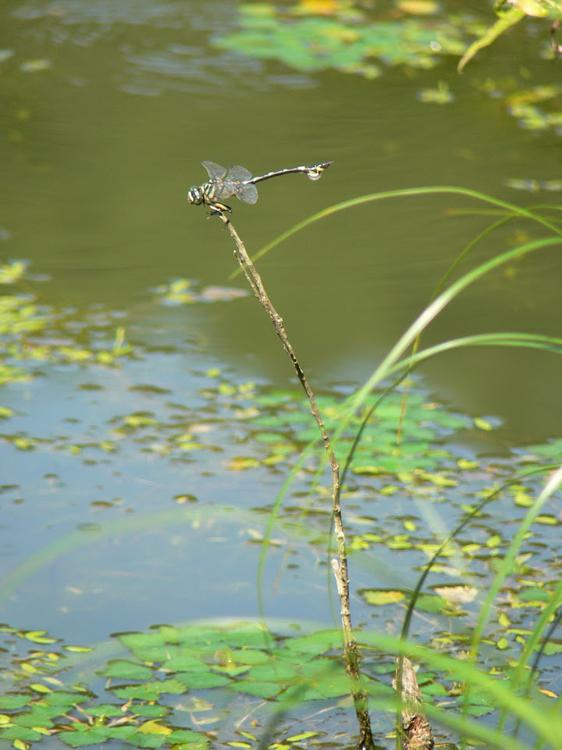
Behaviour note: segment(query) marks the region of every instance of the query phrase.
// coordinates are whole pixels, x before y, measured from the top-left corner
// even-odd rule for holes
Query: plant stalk
[[[399,734],[403,750],[433,750],[435,744],[431,727],[423,711],[421,694],[412,662],[407,657],[400,655],[397,659],[396,674],[392,684],[401,699],[401,727],[399,727]]]
[[[361,686],[360,657],[358,646],[353,634],[350,607],[349,577],[344,530],[341,507],[341,492],[340,469],[327,429],[317,404],[316,396],[306,377],[287,334],[284,322],[271,301],[260,276],[251,259],[242,240],[227,216],[221,213],[220,217],[227,229],[234,243],[234,254],[255,296],[269,317],[276,333],[295,370],[299,381],[307,397],[312,415],[317,425],[324,446],[331,470],[332,494],[332,509],[337,546],[337,560],[332,561],[340,603],[340,612],[344,642],[344,657],[346,671],[350,678],[352,686],[352,695],[360,732],[358,745],[361,750],[373,750],[374,744],[368,708],[367,696]]]

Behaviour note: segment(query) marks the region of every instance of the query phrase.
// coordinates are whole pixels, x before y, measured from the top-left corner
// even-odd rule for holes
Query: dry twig
[[[393,687],[400,695],[402,701],[401,714],[402,742],[403,750],[434,750],[434,741],[431,727],[424,714],[422,707],[422,699],[413,665],[407,657],[398,657],[397,662],[396,676],[393,682]]]
[[[262,280],[249,255],[243,242],[226,214],[221,213],[220,217],[230,234],[235,246],[234,254],[254,294],[266,312],[272,323],[275,331],[292,363],[300,383],[308,399],[311,412],[315,420],[330,464],[332,481],[332,509],[337,546],[338,558],[333,565],[340,602],[340,610],[344,640],[344,650],[346,670],[351,680],[354,705],[360,729],[359,746],[362,750],[371,750],[374,746],[366,696],[360,684],[360,653],[352,631],[350,603],[348,564],[345,545],[345,536],[342,517],[340,494],[341,487],[340,470],[330,438],[317,404],[315,395],[296,356],[287,334],[283,320],[270,300]]]

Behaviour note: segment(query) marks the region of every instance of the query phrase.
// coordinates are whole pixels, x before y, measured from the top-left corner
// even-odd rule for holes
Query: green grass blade
[[[475,517],[491,502],[497,498],[503,491],[513,484],[517,484],[529,477],[556,469],[557,465],[550,464],[546,466],[538,467],[517,474],[511,479],[501,485],[490,493],[469,512],[461,522],[445,539],[427,564],[414,589],[410,598],[404,620],[401,632],[401,637],[405,639],[409,636],[411,621],[417,600],[425,582],[434,564],[439,558],[444,550],[463,530],[470,522]]]
[[[530,692],[534,675],[536,671],[536,664],[529,673],[525,681],[524,674],[528,662],[533,652],[536,648],[549,621],[556,611],[562,602],[562,579],[541,614],[532,632],[526,640],[525,645],[510,679],[513,688],[516,689],[519,685],[524,684],[523,695],[528,696]],[[498,730],[502,731],[504,727],[507,713],[504,708],[498,720]],[[543,647],[549,641],[548,635],[543,643]],[[540,650],[537,655],[537,659],[540,658],[541,652]],[[557,623],[555,618],[553,625]]]
[[[460,737],[473,740],[487,748],[498,748],[498,750],[506,750],[506,738],[504,734],[480,722],[462,716],[424,702],[423,707],[424,713],[434,722],[457,732]],[[401,704],[398,699],[383,698],[371,697],[372,704],[379,709],[394,710],[400,714]],[[528,746],[516,740],[512,743],[510,739],[509,750],[529,750]],[[449,748],[456,746],[447,744],[443,746]],[[440,748],[441,743],[437,743],[435,747]]]
[[[430,704],[424,704],[423,710],[434,722],[454,730],[461,736],[483,742],[489,747],[505,749],[505,734],[480,722]],[[300,707],[303,692],[307,689],[307,683],[281,693],[277,698],[273,709],[273,713],[260,739],[259,749],[265,750],[271,743],[275,728],[292,708]],[[389,652],[408,654],[415,650],[417,660],[435,666],[433,652],[389,636],[361,633],[357,636],[370,648],[374,647]],[[391,692],[388,687],[365,680],[363,684],[370,697],[370,701],[377,709],[390,712],[400,710],[402,702],[397,694]],[[489,692],[495,691],[498,685],[504,702],[511,699],[510,691],[469,665],[471,676],[481,684],[480,678],[483,677]],[[331,673],[342,668],[341,663],[336,661],[314,676],[315,684],[330,677]],[[449,672],[456,668],[457,661],[448,657],[444,657],[439,660],[439,668]],[[540,717],[532,711],[521,711],[530,723],[538,723]],[[527,746],[515,739],[510,745],[510,750],[529,750]],[[443,658],[447,660],[447,667],[443,666]]]
[[[513,214],[509,212],[497,209],[478,209],[452,208],[447,210],[447,215],[452,217],[463,216],[480,216],[513,217]],[[539,210],[562,211],[562,206],[554,204],[533,204],[532,206],[528,206],[528,209],[534,212]],[[546,217],[551,221],[558,223],[562,220],[550,217]]]
[[[557,748],[562,748],[562,733],[553,740],[553,728],[561,722],[547,704],[535,705],[515,694],[513,690],[502,681],[483,672],[470,662],[451,657],[397,637],[379,633],[358,633],[358,641],[361,647],[372,647],[381,651],[409,657],[413,662],[425,664],[437,670],[450,674],[454,680],[462,681],[485,692],[492,699],[497,708],[505,707],[538,735]],[[433,712],[433,706],[423,706],[429,716]],[[505,734],[503,738],[505,748]]]
[[[530,334],[514,332],[481,334],[453,339],[427,348],[400,360],[390,370],[388,375],[394,375],[404,370],[405,372],[381,393],[378,399],[369,409],[365,415],[354,437],[352,444],[344,462],[341,475],[341,482],[343,487],[355,453],[365,429],[376,410],[381,403],[417,365],[441,353],[465,347],[491,346],[496,347],[529,348],[562,354],[562,339],[538,334]]]
[[[390,368],[388,374],[392,375],[403,369],[411,369],[421,363],[439,354],[465,347],[495,347],[530,348],[558,354],[562,354],[562,338],[533,334],[503,332],[501,333],[479,334],[446,341],[427,348],[401,359]]]
[[[276,495],[270,511],[267,517],[267,523],[263,535],[257,569],[257,602],[258,612],[261,618],[265,618],[264,591],[265,567],[274,529],[279,517],[280,512],[285,498],[298,473],[304,464],[307,458],[312,455],[316,446],[316,441],[307,445],[292,468]]]
[[[491,271],[511,261],[538,250],[562,244],[562,239],[556,238],[546,238],[527,243],[505,252],[483,263],[454,282],[448,289],[443,292],[425,309],[405,332],[362,387],[348,400],[346,413],[350,415],[357,411],[373,388],[388,376],[391,372],[393,367],[405,351],[413,342],[429,325],[442,310],[466,288]],[[341,428],[346,425],[348,420],[344,415]]]
[[[256,252],[252,257],[254,263],[283,242],[307,227],[322,219],[348,209],[362,205],[389,199],[417,196],[444,194],[460,195],[493,205],[511,214],[534,221],[558,235],[562,235],[562,230],[553,223],[533,211],[471,189],[452,186],[432,186],[428,187],[411,188],[380,192],[359,196],[327,207],[303,220],[279,235]],[[241,271],[238,269],[230,274],[229,279],[236,278]]]
[[[521,523],[507,551],[499,565],[499,569],[489,588],[486,598],[482,606],[473,634],[469,658],[473,661],[477,659],[480,645],[485,627],[489,619],[493,603],[505,580],[514,568],[515,560],[526,535],[544,505],[558,488],[562,485],[562,467],[560,467],[550,478]],[[464,710],[468,709],[468,702],[470,687],[468,685],[465,693]],[[562,741],[562,732],[560,736]]]
[[[528,477],[556,469],[557,465],[548,465],[529,470],[518,474],[510,480],[504,483],[488,495],[470,511],[456,528],[447,536],[423,570],[409,599],[408,604],[401,631],[401,638],[405,640],[409,635],[411,623],[416,604],[426,580],[434,565],[448,545],[459,535],[472,519],[478,516],[485,506],[494,500],[507,488],[513,484],[517,484]],[[396,679],[398,692],[401,692],[402,666],[401,660],[398,665]],[[504,728],[500,716],[499,732]],[[507,716],[507,710],[503,709],[503,715]]]
[[[500,563],[498,571],[490,587],[485,601],[483,605],[476,625],[473,634],[470,652],[472,660],[477,657],[484,628],[489,619],[492,604],[505,580],[513,569],[516,557],[528,531],[544,505],[562,484],[562,466],[550,478],[521,523],[506,553]]]
[[[553,705],[553,710],[559,717],[562,712],[562,695],[560,695]],[[534,750],[541,750],[547,743],[539,737],[534,747]],[[562,727],[561,732],[562,734]],[[556,726],[555,729],[556,732]]]
[[[192,508],[176,508],[137,517],[133,516],[109,523],[95,532],[73,531],[58,539],[31,555],[4,576],[0,584],[0,605],[24,582],[32,575],[51,563],[76,549],[80,549],[89,544],[98,544],[100,540],[141,531],[193,523],[202,519],[222,517],[228,520],[233,519],[251,527],[255,524],[256,516],[252,511],[230,506],[209,505]],[[284,525],[288,534],[297,534],[293,524]],[[307,534],[306,526],[298,532],[302,536]]]
[[[508,223],[515,217],[512,213],[497,220],[486,227],[468,243],[453,261],[445,272],[438,281],[431,298],[432,299],[440,293],[457,268],[459,267],[462,262],[482,240],[495,231]]]

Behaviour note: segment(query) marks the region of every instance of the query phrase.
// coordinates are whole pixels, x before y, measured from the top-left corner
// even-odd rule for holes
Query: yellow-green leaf
[[[169,727],[161,725],[156,720],[152,720],[144,723],[139,727],[138,731],[141,733],[146,734],[167,735],[171,734],[173,730]]]
[[[288,737],[286,741],[289,742],[297,742],[311,738],[316,736],[320,733],[312,731],[307,731],[302,733]]]
[[[474,419],[474,425],[479,429],[485,431],[489,431],[493,430],[493,425],[487,420],[483,418],[478,417]]]
[[[404,592],[397,590],[378,590],[373,589],[369,590],[364,590],[362,593],[363,597],[368,604],[375,605],[383,605],[396,603],[404,599]]]
[[[50,688],[42,684],[38,683],[34,683],[29,686],[33,691],[40,693],[50,693],[52,692]]]

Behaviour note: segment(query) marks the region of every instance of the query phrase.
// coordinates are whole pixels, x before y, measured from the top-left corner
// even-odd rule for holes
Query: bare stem
[[[346,670],[351,680],[354,705],[360,731],[359,746],[362,750],[371,750],[374,746],[368,708],[367,697],[361,686],[360,677],[360,655],[356,640],[353,635],[350,608],[349,575],[340,497],[341,486],[340,477],[340,469],[332,444],[313,391],[298,360],[288,337],[283,320],[269,298],[261,278],[237,232],[227,216],[222,213],[220,217],[226,226],[235,244],[234,254],[254,294],[270,318],[275,331],[292,363],[300,383],[308,399],[311,412],[315,420],[330,464],[332,484],[332,509],[337,546],[338,558],[332,562],[340,601],[340,610],[344,643],[344,654]]]
[[[431,727],[424,714],[422,706],[422,699],[413,665],[407,657],[398,657],[395,677],[393,681],[393,686],[400,696],[402,703],[401,709],[400,746],[405,750],[434,750],[434,740]]]

